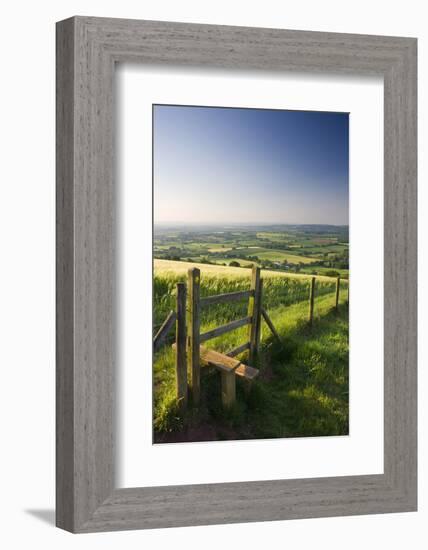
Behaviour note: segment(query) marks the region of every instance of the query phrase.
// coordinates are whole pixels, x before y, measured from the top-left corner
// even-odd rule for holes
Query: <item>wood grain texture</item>
[[[249,298],[248,309],[248,315],[251,320],[251,323],[248,330],[248,337],[250,342],[249,363],[253,365],[257,357],[259,347],[260,329],[261,288],[260,267],[253,265],[251,279],[251,289],[253,293]]]
[[[248,324],[252,323],[252,317],[243,317],[245,318],[238,319],[210,330],[200,335],[200,342],[204,342],[237,329]]]
[[[198,406],[200,399],[200,344],[201,340],[200,329],[200,270],[197,268],[192,268],[188,270],[188,303],[187,307],[188,321],[188,350],[187,354],[188,366],[188,370],[191,376],[191,384],[192,400],[193,405]]]
[[[74,21],[59,24],[56,39],[56,52],[57,60],[56,83],[57,104],[56,109],[56,289],[56,510],[56,522],[59,527],[70,530],[74,529],[74,440],[73,427],[74,419],[74,351],[73,347],[74,329],[74,311],[73,307],[75,286],[73,274],[74,258],[73,228],[74,224],[74,188],[73,183],[74,171]]]
[[[177,296],[176,294],[176,345],[175,352],[176,356],[175,361],[176,389],[176,394],[179,407],[183,410],[187,405],[188,394],[187,371],[187,341],[186,318],[186,304],[187,292],[185,283],[181,282],[176,285]]]
[[[264,308],[261,308],[261,313],[272,334],[279,344],[280,342],[281,344],[281,339],[274,326],[267,312]]]
[[[244,298],[248,298],[255,294],[251,289],[247,291],[239,291],[223,294],[214,295],[202,298],[201,297],[200,303],[201,307],[205,307],[216,304],[225,303],[238,300],[242,300]]]
[[[235,356],[240,354],[249,349],[250,349],[250,342],[246,342],[241,345],[237,346],[225,354],[231,357],[235,357]]]
[[[161,326],[153,339],[153,349],[154,353],[158,351],[164,342],[169,333],[172,329],[177,318],[177,314],[171,310],[167,317]]]
[[[83,532],[288,519],[294,518],[411,511],[416,509],[417,494],[416,309],[417,238],[416,179],[417,142],[416,119],[416,39],[407,38],[311,32],[78,17],[57,24],[57,461],[57,525],[72,532]],[[384,356],[384,474],[346,477],[121,489],[114,487],[115,427],[114,403],[115,393],[115,207],[113,107],[114,63],[120,61],[255,71],[335,72],[341,74],[374,74],[384,76],[385,233],[384,318],[385,351]]]

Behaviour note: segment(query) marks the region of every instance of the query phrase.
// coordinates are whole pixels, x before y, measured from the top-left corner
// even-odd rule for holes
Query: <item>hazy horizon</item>
[[[155,105],[153,109],[154,205],[154,223],[158,225],[324,225],[348,226],[349,222],[348,204],[349,176],[349,140],[348,113],[336,113],[230,108]]]
[[[334,226],[341,227],[348,226],[348,223],[339,224],[331,223],[323,223],[301,222],[297,223],[285,222],[257,221],[253,222],[235,222],[231,221],[217,222],[213,222],[199,221],[193,222],[174,220],[169,221],[158,221],[154,222],[154,225],[197,225],[230,226],[234,225],[243,226],[257,226],[261,225],[266,226],[277,226],[281,225],[288,226],[296,226],[301,225],[308,226],[312,225],[319,226]]]

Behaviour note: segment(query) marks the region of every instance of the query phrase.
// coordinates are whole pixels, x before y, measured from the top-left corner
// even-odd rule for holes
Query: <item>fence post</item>
[[[262,305],[263,299],[262,301],[263,291],[263,280],[260,276],[259,283],[259,297],[257,318],[256,341],[256,352],[257,354],[260,346],[260,345],[262,326]]]
[[[249,363],[254,364],[256,356],[257,356],[259,347],[261,316],[261,289],[260,268],[254,264],[252,268],[251,289],[253,291],[253,295],[249,297],[248,313],[248,317],[253,318],[249,326],[249,338],[250,346]]]
[[[335,304],[335,309],[338,310],[339,302],[340,281],[340,275],[336,280],[336,287]]]
[[[197,268],[191,268],[188,272],[188,352],[187,356],[188,364],[188,369],[191,375],[191,387],[194,406],[199,406],[200,396],[200,270]]]
[[[315,277],[313,277],[312,276],[310,285],[309,306],[309,324],[312,324],[313,322],[314,300],[315,294]]]
[[[187,404],[187,372],[186,349],[186,287],[185,283],[177,283],[176,287],[177,291],[176,302],[176,361],[175,365],[176,375],[176,393],[178,405],[182,410],[186,408]]]
[[[221,386],[222,402],[223,406],[227,409],[233,406],[236,400],[236,382],[235,380],[236,376],[234,371],[229,372],[225,372],[221,371]]]

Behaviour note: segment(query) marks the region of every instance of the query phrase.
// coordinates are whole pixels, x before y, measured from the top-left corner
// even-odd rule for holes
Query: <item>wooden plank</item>
[[[269,316],[267,312],[264,308],[261,308],[261,312],[264,319],[269,328],[274,336],[277,340],[277,341],[281,343],[281,340]]]
[[[202,365],[207,366],[211,366],[228,372],[233,371],[241,365],[241,362],[222,353],[205,347],[200,345],[200,358]]]
[[[249,359],[250,363],[254,363],[258,350],[258,338],[260,334],[259,328],[260,318],[260,293],[261,289],[260,284],[260,268],[254,265],[252,267],[251,290],[253,291],[253,295],[249,297],[248,315],[251,319],[251,324],[249,328],[250,353],[250,357]]]
[[[257,377],[259,373],[259,369],[246,365],[241,363],[234,371],[235,375],[235,376],[239,376],[244,378],[248,380],[252,380]]]
[[[185,283],[177,283],[176,312],[176,359],[175,363],[176,383],[176,395],[178,404],[181,410],[184,410],[187,405],[187,395],[188,391],[187,386],[187,360],[186,347],[187,341],[186,318],[186,287]]]
[[[338,310],[339,302],[340,284],[340,276],[338,276],[336,280],[336,285],[335,304],[335,309]]]
[[[187,357],[188,365],[188,369],[191,375],[191,386],[193,402],[195,406],[199,406],[200,396],[200,356],[199,358],[200,348],[200,270],[197,268],[191,268],[188,272],[188,352]]]
[[[234,372],[235,375],[251,380],[255,378],[259,374],[259,370],[241,363],[240,361],[229,356],[207,348],[201,345],[200,350],[201,363],[205,366],[214,367],[221,371],[230,372]]]
[[[309,316],[308,320],[311,325],[313,322],[314,303],[315,293],[315,277],[312,277],[310,285],[309,306]]]
[[[226,355],[230,357],[235,357],[235,356],[240,354],[249,349],[250,349],[250,342],[247,342],[243,344],[234,348],[227,353]]]
[[[245,291],[240,291],[229,293],[221,294],[205,297],[200,300],[201,307],[205,307],[210,305],[228,302],[248,298],[255,293],[251,290],[247,290]]]
[[[221,374],[221,394],[223,407],[227,409],[231,407],[235,404],[236,400],[236,382],[235,375],[233,371],[228,372],[222,371]]]
[[[176,314],[174,311],[170,311],[170,312],[158,331],[153,340],[153,346],[154,352],[158,351],[165,340],[168,334],[171,330],[176,320]]]
[[[251,323],[252,319],[251,317],[245,317],[220,326],[215,328],[200,335],[200,342],[203,342],[221,335],[246,325],[247,324]]]

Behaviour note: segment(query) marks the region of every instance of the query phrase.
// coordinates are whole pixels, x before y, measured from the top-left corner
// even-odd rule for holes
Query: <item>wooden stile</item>
[[[253,293],[249,298],[248,315],[251,319],[251,323],[249,329],[250,352],[249,363],[254,364],[258,351],[259,346],[261,314],[261,301],[260,268],[254,265],[253,264],[251,283],[251,289]]]
[[[309,318],[308,320],[311,325],[313,322],[314,303],[315,293],[315,277],[313,277],[312,276],[310,285],[309,306]]]
[[[242,362],[220,352],[200,346],[200,359],[202,367],[213,367],[220,371],[234,371],[235,375],[237,376],[251,381],[258,376],[259,370],[250,366],[246,365]],[[176,350],[176,344],[171,345],[173,349]]]
[[[191,385],[193,404],[198,407],[200,400],[200,270],[197,268],[191,268],[188,272],[188,353],[187,355],[188,367],[191,377]]]
[[[187,405],[187,395],[188,391],[187,384],[187,361],[186,346],[187,342],[186,317],[186,287],[185,283],[177,283],[176,312],[176,360],[175,366],[176,370],[176,394],[178,403],[181,409],[184,409]]]

